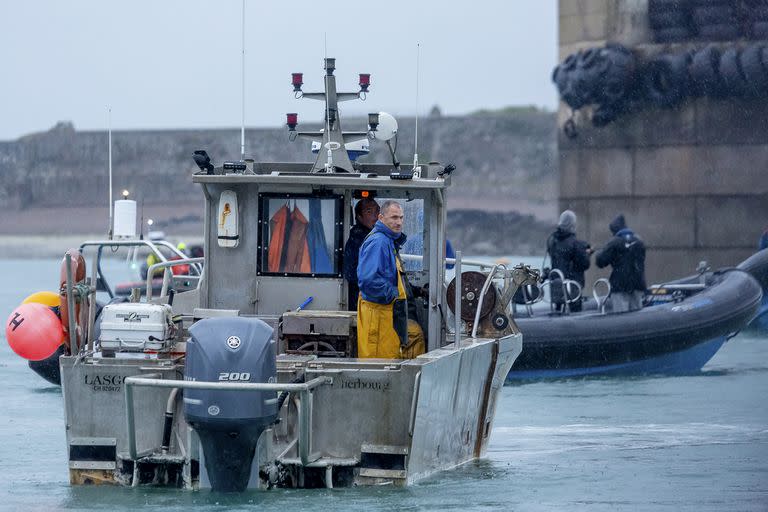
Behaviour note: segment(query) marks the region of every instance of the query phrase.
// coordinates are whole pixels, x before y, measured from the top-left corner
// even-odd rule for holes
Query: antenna
[[[325,135],[324,140],[327,136],[328,142],[326,142],[327,156],[327,161],[325,165],[326,174],[332,172],[333,162],[333,156],[331,147],[330,122],[330,111],[328,94],[329,88],[329,82],[330,78],[326,69],[326,72],[324,77],[325,83],[325,94],[326,112],[325,116],[326,118]],[[324,32],[324,62],[327,66],[327,32]]]
[[[241,77],[242,81],[241,86],[241,108],[242,112],[241,129],[241,161],[245,161],[245,0],[242,0],[242,9],[241,52]]]
[[[420,178],[420,169],[418,163],[418,139],[419,95],[419,62],[420,44],[417,42],[416,61],[416,102],[415,125],[415,132],[414,153],[413,168],[414,178]]]
[[[111,107],[108,107],[108,162],[109,184],[108,196],[109,215],[108,238],[110,241],[113,236],[113,203],[112,199],[113,195],[112,172],[112,141],[111,118]]]

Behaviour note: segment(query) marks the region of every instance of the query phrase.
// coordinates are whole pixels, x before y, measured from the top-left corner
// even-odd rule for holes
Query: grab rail
[[[611,286],[609,280],[605,278],[599,278],[593,285],[593,296],[595,299],[601,314],[605,314],[605,305],[610,294],[611,290]],[[607,289],[605,295],[599,295],[597,289],[599,284],[604,284]]]
[[[161,297],[167,295],[170,278],[168,269],[171,267],[187,264],[188,265],[206,261],[204,257],[200,257],[196,258],[188,258],[164,261],[153,264],[147,268],[146,293],[146,299],[148,303],[152,297],[152,283],[155,270],[163,268],[163,281],[160,295]],[[184,276],[184,278],[191,279],[197,279],[199,282],[200,276]]]
[[[300,398],[298,448],[299,456],[303,465],[309,464],[311,455],[311,418],[313,396],[311,391],[320,386],[333,384],[333,378],[326,376],[321,376],[304,383],[242,383],[168,380],[149,377],[160,374],[153,374],[146,376],[134,376],[128,377],[124,380],[125,392],[126,415],[128,439],[128,448],[131,459],[136,460],[142,455],[152,453],[155,449],[142,451],[140,455],[136,447],[135,424],[133,397],[133,386],[161,388],[223,390],[232,391],[285,391],[298,393]]]
[[[498,263],[493,266],[486,279],[482,288],[475,315],[471,337],[475,340],[476,336],[480,314],[483,304],[485,295],[488,291],[498,269],[503,268],[506,272],[507,268],[504,264]]]

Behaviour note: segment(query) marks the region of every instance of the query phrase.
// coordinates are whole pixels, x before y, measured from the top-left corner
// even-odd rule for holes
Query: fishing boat
[[[406,485],[482,456],[486,451],[499,396],[507,374],[523,347],[523,336],[506,311],[517,287],[538,281],[538,272],[525,266],[496,266],[477,283],[462,283],[461,254],[456,255],[457,277],[445,291],[445,252],[446,197],[452,168],[438,163],[400,165],[392,152],[392,162],[373,164],[350,160],[348,142],[367,138],[386,143],[397,134],[396,120],[386,113],[369,114],[366,131],[342,132],[339,102],[365,97],[371,76],[361,73],[358,92],[336,92],[335,58],[324,59],[324,92],[304,92],[302,73],[292,74],[295,97],[324,101],[325,128],[317,132],[297,132],[297,114],[287,114],[289,139],[304,138],[321,143],[314,163],[251,162],[244,158],[216,165],[204,149],[193,156],[200,169],[191,179],[201,187],[205,210],[204,259],[161,260],[149,267],[145,291],[132,290],[130,302],[109,302],[96,314],[97,291],[111,289],[106,261],[113,252],[152,243],[128,237],[87,242],[67,252],[62,267],[60,315],[67,335],[59,362],[66,423],[67,465],[71,484],[159,485],[179,488],[230,491],[279,487],[309,488],[360,485]],[[353,222],[352,205],[360,197],[397,200],[424,212],[419,231],[425,243],[421,270],[406,272],[409,282],[422,293],[411,302],[425,338],[426,352],[411,359],[357,359],[356,313],[347,307],[358,298],[349,296],[341,271],[344,241]],[[200,276],[173,276],[172,267],[204,263]],[[165,280],[159,296],[152,289],[153,272],[162,270]],[[197,277],[190,289],[177,292],[173,282]]]
[[[727,340],[746,327],[758,312],[762,299],[761,285],[742,265],[711,272],[703,264],[699,274],[683,279],[651,286],[646,297],[646,305],[640,310],[612,315],[606,307],[611,285],[602,278],[593,288],[602,292],[586,303],[581,312],[569,312],[567,306],[559,312],[550,307],[532,308],[533,299],[526,306],[517,306],[515,318],[526,339],[525,349],[508,375],[509,382],[530,379],[563,378],[599,375],[640,375],[651,374],[680,375],[698,373]],[[580,300],[579,296],[563,288],[563,296],[571,295],[570,301]],[[527,296],[544,297],[543,289],[536,288]],[[554,280],[559,286],[568,287],[568,281]]]

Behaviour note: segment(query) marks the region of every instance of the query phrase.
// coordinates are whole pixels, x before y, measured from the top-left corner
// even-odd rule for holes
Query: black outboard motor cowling
[[[201,441],[205,458],[205,465],[213,491],[245,491],[249,480],[257,440],[265,428],[276,421],[278,412],[275,391],[232,391],[188,389],[184,393],[184,408],[187,421],[196,431]],[[187,343],[186,354],[185,380],[208,382],[262,383],[276,382],[276,349],[272,339],[273,329],[260,319],[237,317],[221,317],[199,320],[190,329],[191,336]]]

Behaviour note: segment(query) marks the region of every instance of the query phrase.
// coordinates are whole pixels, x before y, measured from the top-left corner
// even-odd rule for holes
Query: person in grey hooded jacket
[[[583,289],[585,282],[584,272],[590,267],[590,258],[591,250],[589,244],[576,238],[576,214],[570,210],[564,210],[560,216],[557,228],[550,236],[547,241],[547,251],[550,257],[553,270],[558,269],[562,272],[565,279],[578,282]],[[571,311],[581,311],[581,301],[577,301],[570,304]],[[564,299],[562,292],[557,296]],[[553,301],[555,295],[553,291]]]

